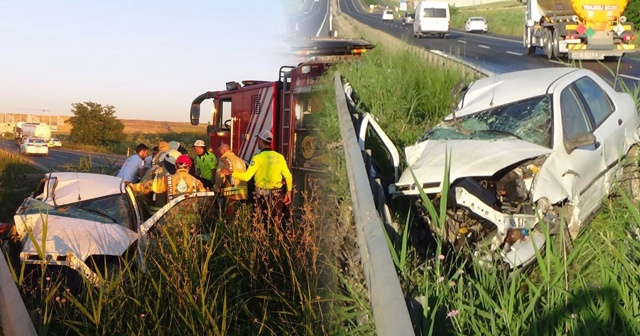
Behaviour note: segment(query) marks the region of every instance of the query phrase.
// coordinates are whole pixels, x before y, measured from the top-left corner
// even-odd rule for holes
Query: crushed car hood
[[[450,168],[450,181],[454,181],[462,177],[492,176],[501,169],[523,160],[549,154],[553,150],[528,142],[511,138],[494,140],[428,140],[405,148],[405,153],[409,166],[416,178],[423,186],[425,192],[430,193],[440,192],[442,188],[441,183],[445,170],[447,152],[449,152]],[[406,188],[414,184],[414,180],[410,170],[406,169],[396,184],[396,193],[409,194],[417,194],[419,190],[415,188]]]
[[[32,214],[38,217],[30,226],[34,239],[40,247],[45,243],[44,254],[56,257],[71,252],[84,261],[90,255],[122,255],[126,250],[138,237],[137,233],[115,223],[102,223],[89,220],[50,215]],[[37,248],[30,239],[25,239],[22,254],[37,255]],[[43,223],[47,222],[46,231]]]

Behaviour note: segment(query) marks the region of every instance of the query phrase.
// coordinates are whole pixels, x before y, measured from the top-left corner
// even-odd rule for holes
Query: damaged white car
[[[149,232],[155,225],[176,211],[185,211],[184,205],[189,207],[186,211],[194,211],[192,202],[206,200],[212,203],[215,198],[215,192],[204,192],[182,195],[174,199],[146,220],[143,205],[139,202],[131,188],[121,178],[105,175],[85,173],[63,172],[46,174],[32,196],[25,199],[14,216],[15,226],[7,249],[14,262],[25,263],[26,267],[46,264],[48,271],[58,269],[64,274],[71,275],[67,279],[67,286],[78,287],[81,280],[79,274],[98,286],[104,272],[115,271],[124,259],[141,262],[142,252],[146,244]],[[77,272],[68,272],[69,268]]]
[[[405,148],[408,167],[396,183],[390,186],[390,193],[396,197],[410,197],[432,232],[455,247],[470,246],[477,254],[481,251],[498,251],[503,261],[512,268],[523,266],[534,260],[536,251],[545,245],[544,229],[556,234],[563,228],[574,239],[584,227],[619,182],[631,199],[640,195],[638,180],[638,112],[635,102],[629,94],[617,92],[599,76],[589,70],[570,68],[549,68],[512,72],[478,80],[469,85],[453,113],[423,135],[415,145]],[[446,226],[442,229],[432,222],[420,199],[416,181],[436,206],[446,198]],[[449,169],[448,194],[442,196],[446,165]]]

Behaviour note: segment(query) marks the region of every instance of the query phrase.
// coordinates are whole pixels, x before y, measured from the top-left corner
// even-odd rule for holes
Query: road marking
[[[461,40],[457,40],[461,43],[467,44],[466,43],[468,42]]]
[[[319,37],[323,27],[329,15],[330,15],[329,10],[329,3],[327,0],[327,12],[326,12],[323,20],[319,28],[319,29],[316,34],[316,37]]]
[[[505,52],[508,54],[520,56],[522,56],[525,54],[509,51]]]
[[[66,156],[60,155],[57,156],[64,159],[69,159],[71,158]]]
[[[482,45],[478,45],[478,47],[486,49],[490,49],[490,47],[488,46]]]
[[[622,74],[618,74],[618,76],[626,78],[635,80],[640,81],[640,78],[632,76]]]

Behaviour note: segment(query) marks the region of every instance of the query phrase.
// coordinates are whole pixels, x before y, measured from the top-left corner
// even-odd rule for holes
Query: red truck
[[[321,175],[324,169],[322,161],[323,149],[315,133],[318,131],[313,118],[319,104],[315,99],[320,77],[336,62],[352,59],[374,47],[371,43],[360,39],[311,39],[298,42],[291,47],[296,55],[306,60],[295,66],[282,66],[279,71],[279,78],[275,81],[258,81],[226,82],[226,90],[205,92],[192,101],[190,117],[192,126],[200,123],[200,104],[207,99],[213,99],[213,111],[207,131],[209,139],[209,147],[214,150],[222,143],[229,144],[234,152],[247,162],[258,152],[256,135],[263,130],[270,130],[274,136],[273,148],[284,156],[293,175],[294,184],[298,191],[306,191],[308,181]],[[294,204],[300,205],[299,193],[294,199]]]

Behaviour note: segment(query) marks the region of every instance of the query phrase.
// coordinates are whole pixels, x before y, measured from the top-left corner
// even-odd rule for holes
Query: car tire
[[[635,201],[640,200],[640,171],[639,173],[640,166],[638,162],[640,153],[640,146],[635,145],[631,147],[623,161],[622,174],[621,178],[619,182],[622,190],[630,200]]]

